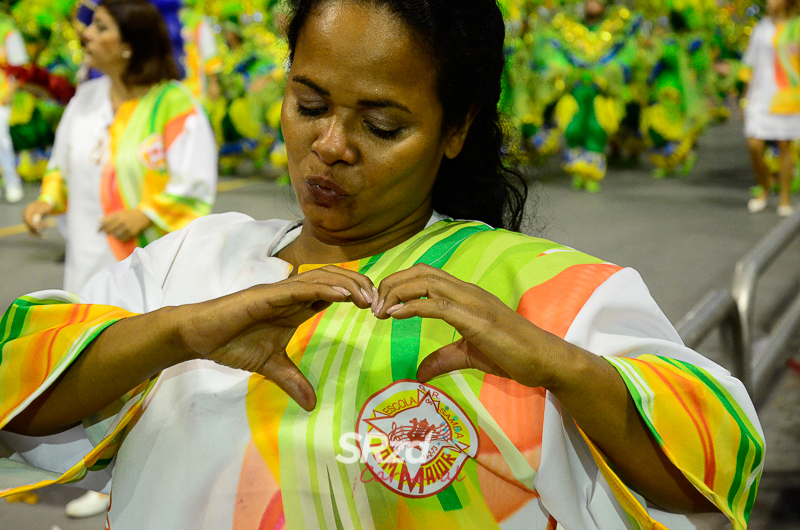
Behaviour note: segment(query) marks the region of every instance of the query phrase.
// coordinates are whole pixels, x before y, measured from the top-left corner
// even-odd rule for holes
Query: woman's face
[[[128,61],[123,54],[131,54],[130,46],[122,41],[117,23],[106,9],[99,7],[94,14],[91,24],[84,29],[82,36],[83,40],[87,66],[93,67],[107,74],[124,71]]]
[[[288,167],[293,186],[306,219],[305,225],[319,241],[329,244],[362,241],[390,230],[404,221],[429,215],[431,210],[431,192],[443,155],[455,157],[463,144],[463,135],[456,132],[442,133],[442,108],[436,92],[434,67],[426,52],[417,45],[413,34],[393,15],[384,9],[347,2],[326,2],[308,17],[299,35],[288,80],[281,119],[288,157]]]

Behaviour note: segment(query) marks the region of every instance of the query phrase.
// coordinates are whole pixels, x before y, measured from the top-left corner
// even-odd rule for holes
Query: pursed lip
[[[331,205],[342,200],[348,196],[347,192],[344,188],[329,177],[322,175],[310,175],[304,177],[309,193],[314,201],[324,205]]]
[[[322,175],[310,175],[305,177],[305,181],[311,186],[329,189],[340,195],[344,196],[348,195],[347,191],[344,188],[329,177]]]

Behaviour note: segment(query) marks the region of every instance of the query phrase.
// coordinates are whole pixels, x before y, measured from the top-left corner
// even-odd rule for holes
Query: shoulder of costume
[[[110,79],[104,75],[99,77],[82,82],[77,86],[74,98],[81,97],[90,97],[93,95],[105,92],[108,93],[110,86]]]
[[[265,235],[281,233],[288,227],[298,222],[285,219],[255,220],[251,216],[237,212],[226,212],[202,216],[189,223],[184,229],[195,235],[201,235],[221,234],[227,237],[235,236],[237,232],[247,231],[248,233],[254,231],[261,232]]]
[[[110,101],[110,80],[106,75],[93,79],[80,83],[76,88],[75,94],[69,103],[70,106],[82,108],[88,112],[97,110],[102,108],[102,103],[106,101]]]
[[[177,80],[172,80],[165,83],[162,83],[153,88],[157,97],[160,102],[160,106],[173,107],[192,107],[190,106],[200,107],[200,104],[191,92],[189,88],[182,82]]]
[[[604,263],[604,261],[572,248],[549,240],[499,228],[494,228],[482,222],[444,219],[444,223],[453,228],[475,228],[459,245],[458,253],[462,255],[474,253],[480,255],[486,255],[498,257],[502,254],[523,257],[527,260],[533,258],[539,258],[554,254],[570,255],[576,263]],[[438,223],[430,228],[438,227],[440,223]]]

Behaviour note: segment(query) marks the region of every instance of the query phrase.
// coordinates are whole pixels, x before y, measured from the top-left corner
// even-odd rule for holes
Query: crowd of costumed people
[[[742,99],[748,72],[741,60],[755,25],[767,9],[754,0],[669,0],[616,2],[599,0],[500,0],[508,24],[507,65],[502,105],[515,139],[508,149],[525,163],[538,164],[551,157],[559,157],[575,188],[597,192],[610,164],[651,163],[655,178],[688,174],[696,161],[696,142],[712,124],[727,119]],[[285,81],[284,11],[281,0],[154,0],[164,14],[186,85],[190,87],[208,114],[219,146],[220,173],[229,174],[248,168],[285,181],[286,157],[280,130],[280,111]],[[80,30],[83,24],[82,11],[91,11],[92,0],[29,0],[8,4],[0,12],[0,23],[6,42],[0,96],[10,112],[0,113],[0,168],[4,178],[8,201],[20,199],[19,177],[31,181],[42,178],[58,120],[76,85],[94,74],[81,68]],[[764,154],[766,166],[777,174],[779,163],[777,147],[768,143]]]
[[[505,4],[510,35],[506,98],[503,102],[517,134],[517,150],[522,156],[535,163],[553,156],[562,156],[564,170],[571,176],[574,188],[597,192],[610,163],[650,162],[655,178],[689,173],[697,158],[695,147],[699,138],[713,123],[728,119],[733,108],[742,100],[746,77],[741,60],[756,22],[766,9],[756,2],[708,0],[663,0],[635,2],[508,0]],[[767,150],[768,163],[775,164],[773,151]]]

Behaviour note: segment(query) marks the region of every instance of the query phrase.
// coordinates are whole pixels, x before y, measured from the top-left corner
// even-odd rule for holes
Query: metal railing
[[[713,329],[720,329],[723,348],[734,355],[733,373],[742,380],[756,405],[762,404],[767,395],[772,377],[777,369],[788,357],[787,346],[800,325],[800,293],[796,296],[768,335],[760,342],[757,351],[754,347],[754,311],[756,290],[758,281],[767,269],[800,233],[800,210],[770,232],[736,264],[731,291],[716,290],[711,292],[683,317],[676,327],[687,346],[696,348]]]
[[[744,357],[741,323],[736,302],[727,290],[712,290],[677,323],[676,327],[686,346],[693,349],[697,348],[713,330],[719,329],[720,335],[720,340],[723,350],[730,353],[733,357],[734,365],[731,370],[734,376],[741,378],[744,371],[742,364]]]

